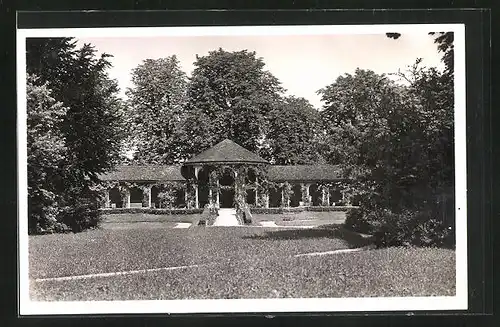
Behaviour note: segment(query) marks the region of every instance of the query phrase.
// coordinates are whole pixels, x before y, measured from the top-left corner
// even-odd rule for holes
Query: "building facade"
[[[133,165],[117,167],[115,171],[99,176],[106,186],[104,208],[130,208],[134,207],[151,208],[204,208],[208,203],[218,208],[233,208],[239,204],[262,208],[281,207],[316,206],[349,205],[351,200],[342,192],[346,180],[342,175],[340,167],[333,165],[273,165],[257,155],[230,140],[226,139],[180,165],[148,166]]]

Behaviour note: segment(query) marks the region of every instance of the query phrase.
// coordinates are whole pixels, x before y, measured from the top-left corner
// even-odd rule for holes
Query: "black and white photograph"
[[[460,24],[350,25],[165,27],[38,29],[18,29],[18,90],[20,310],[22,314],[297,312],[448,310],[467,309],[467,232],[465,136],[465,26]]]

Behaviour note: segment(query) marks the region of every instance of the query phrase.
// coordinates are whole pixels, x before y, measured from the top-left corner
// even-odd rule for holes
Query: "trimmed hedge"
[[[292,207],[286,208],[282,207],[272,208],[251,208],[251,212],[255,214],[278,214],[300,212],[308,211],[315,212],[342,212],[347,211],[358,208],[354,206],[305,206],[303,207]]]
[[[357,209],[359,207],[355,206],[309,206],[308,208],[307,206],[307,211],[318,212],[340,212],[349,211],[353,209]]]
[[[203,211],[203,209],[187,209],[183,208],[177,209],[168,209],[146,208],[107,208],[99,210],[104,214],[128,214],[141,213],[161,215],[169,214],[173,215],[180,214],[178,215],[185,214],[201,214]]]
[[[256,214],[281,214],[287,212],[300,212],[305,211],[305,209],[300,207],[294,208],[285,208],[278,207],[274,208],[251,208],[251,213]]]

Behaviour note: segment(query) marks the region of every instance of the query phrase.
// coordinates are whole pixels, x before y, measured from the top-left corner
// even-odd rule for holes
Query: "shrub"
[[[357,209],[359,207],[353,206],[307,206],[309,207],[305,207],[307,211],[318,212],[341,212],[346,211],[344,212],[349,212],[353,209]]]
[[[348,212],[352,209],[356,209],[358,207],[346,206],[305,206],[301,207],[281,207],[267,208],[263,208],[251,207],[251,213],[256,214],[278,214],[294,212],[301,212],[305,211],[320,212],[324,211],[329,212],[341,212],[345,211]]]
[[[213,204],[209,203],[205,205],[203,209],[194,209],[197,210],[202,210],[200,217],[198,221],[197,225],[203,226],[207,226],[213,225],[218,215],[218,211],[217,207]]]
[[[373,234],[374,238],[374,242],[377,247],[404,246],[428,246],[451,247],[454,243],[454,226],[446,224],[444,221],[436,218],[436,212],[433,210],[403,210],[396,212],[386,209],[355,209],[348,213],[345,224],[346,228],[362,233]]]
[[[113,208],[115,209],[108,208],[100,209],[101,212],[107,214],[129,214],[142,213],[160,215],[170,214],[174,215],[179,214],[201,214],[203,211],[203,209],[197,209],[175,208],[170,209],[154,208]]]
[[[102,219],[98,204],[95,200],[83,198],[79,198],[77,202],[70,206],[65,207],[61,212],[59,220],[65,225],[69,227],[73,232],[80,232],[87,229],[97,228],[99,225]]]
[[[251,212],[255,214],[276,214],[283,213],[283,208],[279,207],[281,208],[251,208]]]
[[[344,225],[347,229],[361,233],[370,234],[374,232],[374,229],[372,225],[371,221],[374,217],[368,212],[363,208],[357,208],[347,212],[345,221]]]
[[[246,205],[243,207],[242,214],[242,219],[245,224],[251,224],[252,222],[252,215],[250,209],[248,205]]]
[[[28,230],[30,234],[34,234],[51,233],[56,231],[58,224],[57,217],[60,211],[56,205],[54,193],[43,190],[29,194],[28,217]]]

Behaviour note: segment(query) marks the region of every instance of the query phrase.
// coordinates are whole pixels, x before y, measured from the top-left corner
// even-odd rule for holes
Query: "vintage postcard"
[[[467,309],[467,249],[465,83],[465,27],[461,24],[386,25],[239,26],[134,28],[19,29],[17,34],[18,112],[20,314],[182,313],[402,311]]]

